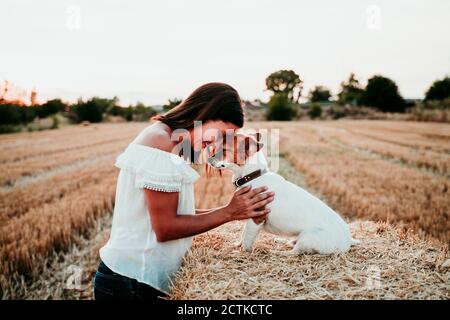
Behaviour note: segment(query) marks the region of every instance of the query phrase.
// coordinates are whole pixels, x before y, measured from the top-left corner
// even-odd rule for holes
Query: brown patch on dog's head
[[[264,145],[251,135],[237,134],[233,138],[233,145],[225,144],[224,147],[224,158],[228,161],[234,163],[238,165],[244,165],[247,159],[257,152],[262,149],[263,146]]]

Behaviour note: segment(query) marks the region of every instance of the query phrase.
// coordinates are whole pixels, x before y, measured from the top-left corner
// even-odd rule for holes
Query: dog
[[[261,230],[280,236],[296,236],[291,254],[308,253],[317,253],[325,255],[336,253],[343,253],[348,251],[352,245],[357,245],[359,241],[352,238],[348,224],[333,210],[322,201],[302,188],[288,181],[276,173],[270,171],[259,140],[259,134],[255,137],[241,134],[235,137],[231,153],[229,147],[224,147],[222,154],[218,153],[208,159],[208,163],[211,167],[221,170],[230,170],[233,174],[233,182],[237,188],[248,186],[255,188],[263,186],[267,186],[269,190],[275,192],[275,198],[268,206],[271,211],[266,217],[265,221],[258,223],[251,219],[247,220],[239,244],[247,251],[251,251],[256,238]]]

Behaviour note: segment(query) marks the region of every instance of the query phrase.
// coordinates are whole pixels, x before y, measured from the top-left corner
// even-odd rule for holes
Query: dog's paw
[[[285,238],[277,237],[275,237],[274,240],[275,244],[281,247],[283,246],[287,246],[291,248],[292,248],[296,245],[297,239],[290,240]]]
[[[294,248],[290,250],[285,252],[285,255],[288,256],[296,256],[300,254],[302,254],[300,253],[302,252],[297,249]]]
[[[284,244],[286,243],[286,239],[281,237],[274,237],[273,239],[276,244]]]
[[[297,241],[297,239],[293,239],[295,240],[291,240],[287,242],[288,245],[294,247],[296,245]]]
[[[285,257],[289,257],[293,255],[291,252],[293,251],[291,250],[269,250],[269,253],[276,256]]]

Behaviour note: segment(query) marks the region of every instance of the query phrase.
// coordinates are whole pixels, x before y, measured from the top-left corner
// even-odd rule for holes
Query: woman
[[[224,207],[206,210],[195,210],[194,191],[193,184],[200,176],[180,155],[185,158],[199,153],[206,147],[218,144],[221,137],[228,130],[235,130],[243,126],[243,112],[238,92],[228,85],[221,83],[209,83],[198,88],[184,101],[166,114],[155,117],[156,122],[142,131],[118,158],[115,165],[121,169],[118,178],[113,220],[110,238],[106,245],[100,249],[100,262],[94,281],[94,299],[151,299],[164,296],[169,292],[173,275],[180,268],[183,257],[192,244],[192,236],[210,230],[230,221],[252,218],[263,219],[270,211],[264,207],[273,200],[274,195],[263,188],[253,189],[243,188],[235,192],[230,202]],[[216,130],[217,135],[211,135],[211,129]],[[202,126],[197,126],[197,121],[201,121]],[[179,146],[184,146],[180,151]]]

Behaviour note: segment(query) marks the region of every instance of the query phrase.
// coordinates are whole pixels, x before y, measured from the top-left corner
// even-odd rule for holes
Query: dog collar
[[[233,181],[233,183],[236,187],[240,187],[245,184],[257,178],[266,172],[266,170],[263,170],[259,169],[257,170],[252,172],[240,178]]]

